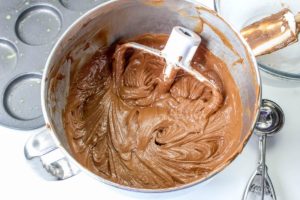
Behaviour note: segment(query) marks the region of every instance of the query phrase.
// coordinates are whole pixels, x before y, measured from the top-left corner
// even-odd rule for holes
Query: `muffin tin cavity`
[[[7,87],[5,91],[4,96],[3,103],[4,101],[4,107],[7,113],[12,117],[18,120],[23,121],[29,121],[37,119],[42,117],[41,105],[41,101],[39,97],[40,96],[41,82],[41,75],[35,74],[27,74],[19,77],[12,81]]]
[[[20,40],[29,45],[42,45],[47,43],[51,41],[56,38],[61,29],[62,25],[62,19],[59,13],[55,8],[48,6],[42,5],[38,5],[30,8],[26,10],[21,14],[17,20],[15,29],[17,35]]]
[[[9,41],[4,39],[0,39],[0,78],[5,75],[6,75],[7,72],[12,71],[13,71],[16,66],[17,62],[17,49],[15,45]]]
[[[86,1],[78,0],[60,0],[61,4],[68,9],[72,10],[79,11],[90,9],[96,6],[101,3],[108,1],[109,0],[84,0]]]
[[[26,130],[30,130],[38,128],[44,125],[44,121],[41,110],[41,94],[40,90],[41,74],[45,66],[48,57],[55,43],[63,32],[78,18],[88,10],[107,0],[0,0],[0,126],[4,126],[15,129]]]

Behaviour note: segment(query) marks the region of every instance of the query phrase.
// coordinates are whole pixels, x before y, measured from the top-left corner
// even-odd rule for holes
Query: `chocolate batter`
[[[70,89],[64,116],[64,124],[72,151],[79,162],[93,172],[104,178],[123,185],[138,188],[151,189],[175,187],[202,179],[218,171],[236,155],[240,137],[242,121],[242,107],[239,92],[225,64],[206,49],[204,43],[198,50],[192,64],[194,68],[202,73],[216,84],[219,89],[215,91],[188,74],[180,70],[174,73],[172,78],[167,82],[163,82],[164,60],[141,51],[127,48],[120,44],[129,41],[123,41],[108,47],[99,49],[90,62],[72,75]],[[168,35],[147,34],[128,40],[162,50],[168,38]]]

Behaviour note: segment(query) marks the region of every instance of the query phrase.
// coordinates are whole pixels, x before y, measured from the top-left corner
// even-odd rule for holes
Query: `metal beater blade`
[[[165,59],[166,63],[164,74],[164,80],[168,79],[173,70],[180,68],[192,75],[198,80],[208,85],[214,89],[217,89],[217,86],[196,70],[191,67],[191,62],[201,42],[201,37],[189,29],[179,26],[173,27],[173,29],[167,43],[165,47],[162,51],[143,45],[137,43],[131,42],[124,44],[128,47],[141,50],[154,55]]]

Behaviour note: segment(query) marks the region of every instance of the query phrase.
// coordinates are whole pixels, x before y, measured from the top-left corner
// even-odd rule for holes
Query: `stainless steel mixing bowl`
[[[207,180],[225,168],[225,166],[221,166],[207,176],[194,182],[176,187],[163,189],[141,189],[124,186],[104,179],[94,174],[75,160],[69,146],[63,124],[62,113],[66,104],[66,98],[69,92],[70,74],[73,69],[82,67],[86,61],[92,56],[99,47],[113,43],[116,39],[133,37],[145,33],[169,33],[174,26],[184,26],[196,32],[201,30],[201,19],[205,21],[201,35],[209,50],[225,62],[240,91],[243,108],[242,130],[240,140],[240,147],[236,149],[236,154],[232,156],[226,166],[238,155],[253,132],[259,111],[261,100],[261,86],[259,74],[254,55],[240,34],[213,11],[194,1],[182,0],[114,0],[103,4],[90,11],[74,23],[63,35],[55,46],[48,60],[42,81],[42,107],[49,133],[42,133],[30,139],[25,148],[26,159],[40,158],[47,170],[60,179],[65,179],[77,173],[78,169],[92,176],[98,180],[120,188],[138,191],[155,192],[161,192],[175,190],[187,187]],[[64,155],[45,163],[44,157],[55,152],[56,147]],[[104,33],[108,35],[105,39],[99,39]],[[93,44],[87,48],[87,43]],[[55,140],[53,144],[49,139]]]

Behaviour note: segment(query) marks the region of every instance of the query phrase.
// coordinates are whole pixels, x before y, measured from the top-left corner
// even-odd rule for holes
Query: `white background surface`
[[[210,182],[203,185],[199,184],[190,188],[174,192],[154,194],[140,193],[126,191],[114,188],[103,183],[97,181],[83,173],[64,181],[56,182],[46,181],[35,174],[25,159],[23,153],[23,147],[27,139],[32,135],[39,132],[40,130],[25,132],[12,130],[1,127],[0,128],[0,200],[13,199],[27,199],[36,200],[41,199],[45,200],[56,199],[105,199],[140,200],[154,199],[158,200],[162,199],[167,200],[171,199],[198,200],[240,200],[249,178],[252,174],[257,164],[258,156],[258,145],[257,137],[253,135],[243,152],[233,163],[222,172],[213,178]],[[263,97],[270,99],[278,103],[283,109],[286,115],[286,122],[284,128],[277,136],[268,139],[267,158],[267,163],[269,167],[269,172],[275,188],[279,200],[300,200],[300,162],[299,158],[300,154],[300,83],[277,80],[271,80],[263,75]],[[206,2],[200,0],[206,4],[212,4]]]

